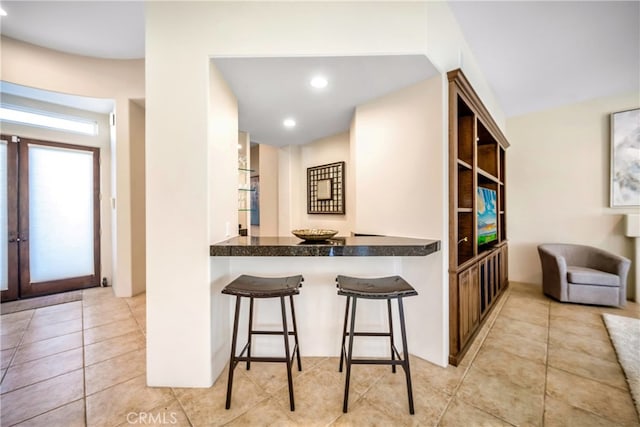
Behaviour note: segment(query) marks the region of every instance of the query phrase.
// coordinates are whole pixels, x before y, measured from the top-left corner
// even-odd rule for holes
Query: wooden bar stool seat
[[[338,295],[343,295],[347,297],[343,330],[342,344],[339,371],[342,372],[343,364],[346,364],[346,373],[343,412],[347,413],[351,367],[352,364],[369,364],[392,365],[392,373],[396,373],[396,365],[400,365],[404,369],[407,386],[409,409],[410,414],[414,414],[414,409],[408,349],[407,344],[403,302],[403,297],[414,296],[418,294],[414,288],[400,276],[394,276],[378,278],[360,278],[338,275],[336,279],[338,291]],[[388,332],[355,332],[356,305],[358,298],[375,299],[386,299],[389,327]],[[353,358],[353,341],[356,336],[381,337],[389,337],[391,355],[390,359],[377,359]],[[403,358],[395,347],[392,317],[391,302],[392,298],[397,300],[403,352]],[[353,299],[349,330],[347,328],[351,299]],[[347,335],[349,339],[348,351],[345,346]]]
[[[275,278],[269,277],[259,277],[247,275],[241,275],[230,283],[223,289],[221,293],[236,296],[235,313],[234,318],[226,402],[225,408],[230,409],[234,370],[238,362],[246,362],[246,369],[249,370],[251,362],[273,362],[286,364],[291,412],[295,410],[291,367],[295,357],[299,371],[301,371],[301,362],[294,306],[293,296],[297,295],[304,279],[301,275]],[[253,330],[253,314],[254,298],[280,298],[282,321],[282,331]],[[284,339],[285,357],[257,357],[251,355],[251,343],[253,335],[282,335]],[[238,356],[236,354],[240,303],[242,297],[250,298],[247,342]],[[288,329],[285,302],[285,297],[289,297],[292,323],[292,331]],[[290,351],[289,336],[294,336],[294,344],[293,351]]]

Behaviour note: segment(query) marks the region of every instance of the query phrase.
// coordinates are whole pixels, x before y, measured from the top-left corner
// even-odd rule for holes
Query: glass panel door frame
[[[2,139],[9,141],[9,151],[8,174],[9,242],[4,244],[8,244],[9,250],[9,289],[1,293],[2,302],[24,297],[30,297],[98,286],[100,285],[100,215],[100,148],[23,138],[2,135]],[[30,278],[29,215],[29,145],[33,145],[85,151],[92,153],[93,173],[93,193],[92,197],[93,213],[93,274],[86,276],[39,282],[35,287]]]
[[[78,289],[98,286],[100,278],[100,202],[99,198],[100,190],[99,148],[21,138],[19,146],[20,154],[20,169],[19,174],[20,196],[19,200],[20,224],[20,243],[19,247],[20,265],[20,297],[42,295],[74,289]],[[93,275],[43,282],[39,282],[35,288],[30,279],[29,252],[29,198],[21,195],[28,195],[29,181],[28,153],[29,145],[36,145],[88,151],[93,153],[93,184],[94,240],[94,271]]]
[[[18,235],[18,190],[17,186],[18,180],[18,147],[17,138],[2,135],[1,139],[7,142],[7,211],[8,242],[0,242],[0,244],[7,244],[8,270],[8,289],[1,292],[0,297],[2,301],[18,299],[19,291],[19,275],[18,266],[19,254],[18,250],[19,246]]]

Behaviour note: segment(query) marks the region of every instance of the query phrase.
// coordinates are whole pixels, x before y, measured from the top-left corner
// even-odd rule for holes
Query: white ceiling
[[[0,1],[0,3],[8,15],[1,20],[0,30],[3,35],[37,45],[64,52],[101,58],[124,59],[144,58],[145,38],[144,13],[144,1]]]
[[[52,104],[70,107],[81,110],[107,114],[113,112],[115,107],[115,102],[111,99],[105,99],[80,96],[48,91],[19,85],[4,81],[0,81],[0,94],[8,94],[29,99],[34,99]]]
[[[425,55],[407,55],[403,56],[294,57],[282,58],[214,58],[214,62],[238,100],[240,129],[250,132],[252,142],[281,146],[296,144],[305,144],[326,136],[333,135],[348,130],[355,106],[439,74]],[[310,85],[311,78],[319,74],[328,80],[328,85],[323,89],[316,89]],[[296,122],[296,127],[288,129],[283,127],[284,118],[293,118]]]
[[[603,96],[640,90],[640,1],[534,1],[450,2],[452,9],[479,64],[505,113],[509,117]]]
[[[509,117],[607,95],[640,90],[640,1],[491,1],[451,1],[450,5],[477,60],[505,113]],[[262,118],[266,123],[264,131],[250,130],[256,140],[269,141],[286,113],[298,117],[297,131],[307,137],[316,133],[303,128],[313,119],[329,130],[329,111],[336,108],[344,114],[333,114],[337,129],[343,127],[348,108],[346,103],[377,96],[387,89],[380,84],[390,79],[376,69],[392,69],[400,80],[389,82],[399,88],[419,77],[398,66],[403,63],[412,68],[415,64],[426,79],[434,69],[425,57],[408,57],[330,58],[298,58],[262,59],[252,58],[215,60],[239,99],[241,127],[254,128]],[[137,1],[3,1],[2,6],[9,15],[1,19],[0,31],[3,35],[65,52],[105,58],[140,58],[144,56],[144,2]],[[306,82],[309,73],[322,65],[335,74],[326,93],[312,93]],[[367,78],[343,77],[343,70],[349,70]],[[329,99],[338,95],[340,107],[330,107]],[[288,142],[293,132],[274,138]],[[309,109],[312,118],[304,118],[300,112]],[[257,61],[245,70],[245,61]],[[299,77],[284,71],[296,69]],[[344,99],[352,91],[353,101]],[[278,62],[287,67],[277,71]],[[275,127],[270,130],[265,129],[273,122]],[[273,118],[267,118],[267,112],[274,113]],[[378,61],[374,67],[369,61]]]

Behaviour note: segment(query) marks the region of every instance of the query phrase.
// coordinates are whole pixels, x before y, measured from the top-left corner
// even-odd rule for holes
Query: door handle
[[[19,242],[21,240],[18,238],[9,238],[9,243]]]

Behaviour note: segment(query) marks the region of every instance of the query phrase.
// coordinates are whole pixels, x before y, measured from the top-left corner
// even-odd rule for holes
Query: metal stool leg
[[[285,349],[286,363],[288,382],[290,403],[290,410],[293,411],[295,410],[293,390],[292,374],[291,369],[291,363],[289,362],[291,359],[289,346],[288,331],[285,306],[284,297],[280,297],[282,317],[284,338]]]
[[[236,295],[236,301],[235,310],[233,331],[231,349],[231,353],[229,365],[229,370],[226,401],[225,408],[228,409],[230,408],[231,398],[233,379],[234,370],[236,365],[236,356],[235,356],[237,340],[238,328],[238,323],[240,308],[240,297]]]
[[[345,342],[347,334],[347,327],[348,317],[350,302],[350,296],[346,297],[345,317],[344,321],[343,330],[342,342],[340,352],[341,350],[340,359],[339,372],[342,372],[343,368],[343,364],[345,355]]]
[[[353,301],[351,317],[350,326],[350,330],[349,349],[346,358],[346,374],[345,389],[343,405],[343,413],[347,413],[350,378],[351,369],[351,365],[353,350],[354,337],[355,329],[355,324],[356,308],[357,298],[354,296]]]
[[[414,415],[414,409],[412,389],[410,368],[409,359],[409,354],[407,344],[405,322],[403,306],[402,297],[398,297],[398,303],[400,322],[401,331],[404,357],[403,358],[403,363],[402,365],[405,371],[406,380],[407,386],[409,409],[410,414]]]
[[[292,317],[295,347],[295,351],[297,358],[298,371],[302,371],[301,364],[300,350],[297,331],[297,324],[295,314],[294,304],[293,300],[293,296],[289,296],[290,300],[290,306]]]
[[[254,302],[254,298],[250,297],[249,317],[248,322],[248,333],[247,356],[248,359],[246,363],[246,369],[250,371],[251,359],[251,352],[252,334],[253,312]]]
[[[393,328],[392,315],[391,300],[387,299],[388,314],[390,341],[391,361],[395,360],[394,345],[394,333]],[[392,363],[392,373],[396,373],[396,365]]]

